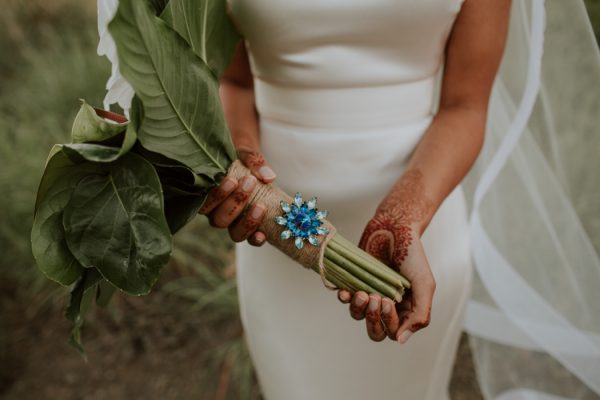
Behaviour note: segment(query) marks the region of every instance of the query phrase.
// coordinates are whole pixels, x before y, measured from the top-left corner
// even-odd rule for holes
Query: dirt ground
[[[114,310],[98,310],[90,321],[86,321],[83,338],[88,358],[88,363],[67,343],[70,325],[56,310],[27,313],[27,308],[10,298],[9,294],[2,293],[4,324],[9,336],[1,355],[0,396],[6,399],[138,399],[185,399],[200,398],[199,374],[203,366],[203,347],[207,343],[194,340],[196,331],[202,328],[200,321],[191,321],[178,318],[169,304],[154,304],[162,301],[161,296],[150,296],[146,298],[120,298]]]
[[[201,316],[181,315],[182,302],[159,291],[150,296],[140,298],[130,297],[117,297],[110,308],[96,310],[86,322],[83,339],[88,359],[88,363],[65,342],[71,327],[63,317],[57,304],[52,302],[47,307],[33,311],[15,297],[15,293],[4,287],[0,292],[3,343],[5,348],[0,349],[0,398],[20,400],[37,399],[85,400],[156,399],[172,399],[237,398],[226,395],[227,389],[222,388],[208,397],[203,378],[206,367],[205,352],[211,344],[206,338],[220,333],[203,323]],[[480,399],[474,379],[468,348],[463,336],[451,388],[453,400]],[[223,385],[223,376],[209,377]]]

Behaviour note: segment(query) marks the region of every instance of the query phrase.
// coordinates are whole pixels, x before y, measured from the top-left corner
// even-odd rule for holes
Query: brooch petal
[[[327,235],[330,231],[322,226],[322,220],[328,216],[328,211],[319,211],[317,208],[317,198],[313,197],[307,201],[303,200],[301,193],[297,192],[291,205],[284,201],[279,202],[283,214],[275,217],[275,222],[279,225],[283,226],[284,228],[280,235],[281,240],[286,240],[293,238],[295,246],[299,249],[303,248],[305,240],[313,246],[317,246],[321,243],[317,236],[322,235]]]

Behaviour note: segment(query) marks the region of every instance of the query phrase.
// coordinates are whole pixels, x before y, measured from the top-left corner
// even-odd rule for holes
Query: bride
[[[540,84],[544,1],[471,0],[389,1],[227,0],[229,18],[244,37],[220,83],[221,100],[238,155],[253,173],[238,181],[228,176],[210,194],[201,211],[215,227],[226,228],[236,244],[237,279],[242,320],[263,395],[268,399],[362,399],[367,398],[446,399],[460,334],[465,324],[472,335],[480,384],[485,398],[520,399],[560,399],[532,388],[576,398],[600,392],[600,351],[595,333],[600,325],[591,304],[600,265],[575,217],[557,219],[543,208],[545,200],[529,185],[525,191],[537,201],[531,210],[517,192],[519,179],[554,178],[553,170],[534,157],[537,148],[527,135],[534,126],[529,120]],[[264,205],[245,206],[257,181],[276,184],[287,192],[319,197],[319,206],[330,211],[329,219],[343,235],[410,279],[413,287],[400,305],[364,292],[337,291],[337,302],[316,274],[304,270],[273,247],[265,246],[265,235],[257,229],[265,213]],[[550,0],[548,9],[573,21],[581,21],[581,3]],[[106,103],[118,102],[127,108],[113,52],[113,72]],[[536,382],[527,374],[547,352],[561,364],[546,363]],[[578,244],[555,241],[557,220],[563,231],[578,235]],[[553,294],[564,277],[587,277],[587,283],[571,279],[559,297]],[[579,319],[568,321],[554,311],[577,309]],[[570,202],[552,204],[557,215],[569,215]],[[472,191],[464,178],[478,173],[472,204],[468,204]],[[581,261],[578,265],[553,262],[571,255]],[[116,8],[116,0],[98,0],[102,17],[102,7]],[[494,207],[493,214],[482,207],[484,195]],[[552,181],[546,194],[563,193]],[[541,267],[556,280],[546,282],[539,272]],[[519,198],[518,207],[502,208],[512,198]],[[535,112],[546,116],[553,106],[547,104]],[[490,165],[475,171],[477,157]],[[511,358],[513,349],[532,358]],[[523,287],[513,269],[529,279]],[[529,286],[534,279],[540,298],[533,295]],[[511,178],[494,184],[501,171]],[[593,51],[588,66],[599,66]],[[539,229],[537,217],[551,221]],[[506,391],[512,385],[531,389]],[[550,370],[561,371],[562,375],[549,375]]]
[[[296,1],[284,2],[231,0],[231,18],[245,38],[220,84],[225,113],[240,159],[255,173],[238,181],[227,177],[212,193],[200,213],[208,215],[213,227],[228,228],[232,240],[259,246],[265,241],[265,234],[255,231],[266,210],[260,203],[243,212],[257,179],[276,183],[285,191],[319,196],[319,205],[332,211],[330,220],[345,236],[407,277],[412,283],[411,294],[396,306],[389,300],[362,292],[339,291],[338,300],[349,305],[349,316],[335,304],[314,275],[301,270],[272,247],[254,249],[247,245],[237,245],[238,284],[243,322],[263,393],[267,399],[351,399],[370,398],[445,399],[471,281],[466,205],[462,189],[458,185],[475,161],[483,142],[488,100],[504,47],[511,1],[441,0],[430,2],[346,2],[336,7],[320,1]],[[433,115],[436,77],[443,64],[439,110]],[[350,318],[366,321],[366,334],[372,341],[393,340],[385,344],[371,345]]]

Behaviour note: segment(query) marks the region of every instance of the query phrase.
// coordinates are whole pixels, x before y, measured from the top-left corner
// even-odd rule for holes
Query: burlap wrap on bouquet
[[[324,251],[327,244],[336,233],[335,227],[324,218],[321,225],[329,230],[329,234],[318,236],[320,240],[320,244],[315,246],[306,242],[302,249],[296,248],[292,239],[284,240],[280,238],[280,234],[285,228],[275,222],[275,217],[284,214],[279,203],[283,200],[293,205],[293,198],[272,184],[265,184],[259,181],[251,194],[248,204],[260,202],[266,206],[266,214],[258,229],[265,233],[267,241],[271,244],[306,268],[310,268],[320,273],[322,281],[327,288],[332,289],[338,288],[326,279],[325,274],[325,267],[323,263]],[[239,180],[244,176],[253,174],[240,160],[235,160],[231,165],[229,169],[228,176],[232,177]]]

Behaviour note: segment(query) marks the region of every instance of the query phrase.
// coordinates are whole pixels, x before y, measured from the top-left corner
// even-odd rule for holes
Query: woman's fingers
[[[259,231],[257,231],[250,235],[250,236],[247,240],[249,244],[258,247],[262,246],[266,241],[266,236],[263,232]]]
[[[352,300],[352,293],[348,290],[344,289],[340,289],[339,291],[338,289],[338,298],[342,303],[347,304]]]
[[[384,329],[383,324],[381,320],[381,298],[379,295],[371,294],[369,297],[369,301],[366,312],[366,323],[368,336],[374,341],[378,342],[384,340],[387,335]]]
[[[388,298],[382,298],[378,295],[374,294],[369,295],[363,291],[358,291],[353,295],[349,290],[343,289],[339,289],[337,295],[338,299],[343,303],[350,303],[350,313],[353,318],[360,321],[366,317],[367,332],[370,338],[375,341],[382,341],[386,336],[393,340],[396,340],[396,334],[400,326],[401,319],[392,300]]]
[[[257,179],[253,175],[249,175],[242,178],[234,192],[224,200],[211,212],[209,217],[211,225],[215,227],[222,228],[228,227],[240,214],[243,210],[249,198],[257,183]]]
[[[210,190],[206,199],[199,211],[200,214],[206,215],[218,206],[238,187],[238,181],[234,178],[226,176],[221,182],[220,185]]]
[[[236,221],[229,225],[228,229],[231,239],[235,242],[240,242],[245,240],[251,236],[257,229],[261,223],[266,212],[266,207],[260,203],[255,203],[250,207],[248,211],[242,214]]]
[[[385,332],[390,339],[396,340],[396,333],[399,328],[400,324],[400,318],[397,312],[394,302],[388,298],[383,298],[381,306],[381,318],[384,325]]]
[[[402,321],[401,325],[396,334],[396,339],[401,343],[405,343],[413,333],[428,326],[430,322],[432,300],[436,284],[432,276],[413,280],[411,289],[412,293],[412,309],[406,313],[405,317]]]
[[[350,313],[352,317],[357,320],[361,320],[365,318],[365,312],[369,301],[369,297],[367,293],[363,291],[357,291],[354,295],[350,304]]]
[[[270,183],[274,181],[276,177],[276,175],[270,167],[260,152],[246,147],[238,147],[237,152],[238,157],[242,162],[252,173],[255,176],[264,183]]]
[[[268,184],[276,179],[276,175],[268,165],[260,152],[246,147],[238,147],[237,152],[238,157],[243,164],[250,169],[252,175],[245,176],[238,181],[232,177],[226,176],[218,186],[210,190],[206,200],[198,212],[208,216],[211,226],[219,228],[228,228],[232,240],[239,242],[246,240],[253,246],[262,246],[266,241],[265,233],[257,231],[266,212],[265,205],[254,204],[247,212],[243,213],[251,193],[255,188],[258,180]]]

